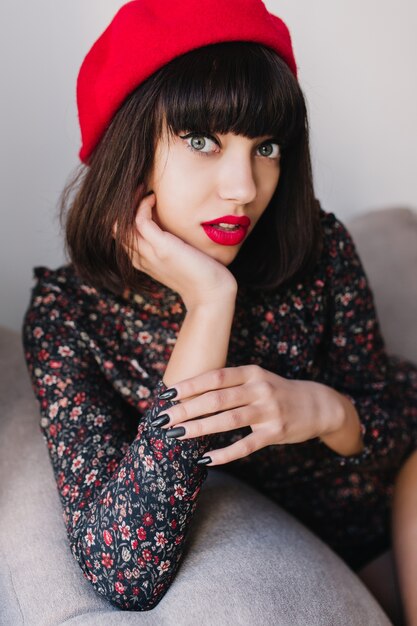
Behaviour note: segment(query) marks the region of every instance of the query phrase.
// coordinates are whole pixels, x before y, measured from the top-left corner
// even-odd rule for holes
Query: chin
[[[228,255],[226,259],[224,255],[219,254],[219,258],[216,257],[218,256],[213,256],[216,260],[225,266],[227,266],[233,262],[237,255],[237,253],[232,254],[234,255]]]

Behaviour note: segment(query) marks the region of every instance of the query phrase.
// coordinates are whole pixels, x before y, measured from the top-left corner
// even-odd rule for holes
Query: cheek
[[[275,189],[279,183],[279,182],[281,175],[281,170],[279,167],[275,180],[275,182],[274,191]]]
[[[273,175],[271,178],[271,186],[273,190],[274,191],[279,181],[280,176],[281,172],[279,165],[275,170]]]
[[[157,224],[159,228],[163,228],[163,227],[156,209],[153,206],[152,213],[152,220]]]
[[[169,221],[169,213],[167,210],[167,203],[166,196],[161,189],[157,189],[159,190],[155,190],[155,204],[152,208],[151,216],[153,221],[157,224],[157,226],[163,230],[167,230],[166,225],[168,219]]]
[[[276,190],[279,183],[279,177],[280,179],[279,171],[271,180],[265,191],[265,208],[269,203],[273,196]]]
[[[154,206],[152,209],[152,219],[162,231],[172,232],[176,224],[181,221],[181,216],[178,210],[179,202],[178,204],[178,199],[171,191],[161,188],[156,194],[156,201]]]

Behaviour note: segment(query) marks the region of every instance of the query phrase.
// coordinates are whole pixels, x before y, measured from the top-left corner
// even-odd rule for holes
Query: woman
[[[41,411],[41,424],[56,478],[72,553],[94,588],[114,605],[127,610],[149,610],[159,602],[175,576],[208,467],[220,466],[266,493],[318,534],[356,571],[389,547],[395,481],[399,530],[395,533],[404,602],[411,624],[417,617],[410,591],[417,560],[411,534],[416,522],[416,506],[404,494],[415,487],[417,412],[417,368],[409,362],[387,355],[367,278],[349,232],[335,214],[322,210],[313,189],[305,102],[298,81],[289,31],[280,19],[268,13],[261,0],[163,2],[136,0],[123,6],[84,59],[78,78],[77,99],[83,144],[79,156],[84,165],[63,192],[61,206],[70,263],[56,270],[35,267],[36,283],[23,325],[23,338],[28,368]]]

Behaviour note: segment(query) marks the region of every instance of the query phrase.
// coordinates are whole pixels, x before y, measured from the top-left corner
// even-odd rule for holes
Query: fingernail
[[[211,457],[207,456],[208,457],[203,457],[197,461],[197,464],[200,465],[205,465],[212,462],[212,461]]]
[[[166,424],[170,421],[170,416],[167,414],[161,414],[158,418],[151,422],[151,425],[156,427],[165,425]]]
[[[182,436],[184,435],[186,431],[184,427],[176,427],[167,431],[167,438],[172,438]]]
[[[164,392],[158,395],[159,398],[164,399],[171,399],[177,396],[177,390],[175,389],[169,389]]]

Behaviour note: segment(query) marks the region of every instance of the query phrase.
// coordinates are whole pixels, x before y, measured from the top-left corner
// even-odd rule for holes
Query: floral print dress
[[[71,263],[54,270],[44,267],[34,267],[35,283],[21,329],[27,367],[40,412],[40,427],[46,444],[63,509],[63,517],[72,554],[95,590],[120,610],[151,610],[163,597],[176,575],[201,489],[210,469],[195,463],[205,452],[227,446],[252,431],[249,427],[182,441],[165,437],[167,430],[150,425],[157,415],[177,402],[158,399],[158,394],[167,388],[161,381],[187,310],[179,295],[148,276],[152,295],[131,293],[124,297],[91,287],[77,275]],[[371,289],[349,231],[333,213],[319,209],[324,236],[324,251],[312,275],[302,283],[263,293],[239,286],[226,366],[231,367],[253,363],[287,378],[311,380],[327,384],[350,398],[360,415],[365,445],[362,454],[346,457],[336,454],[317,438],[300,444],[268,446],[242,459],[216,467],[249,483],[299,519],[326,542],[355,570],[390,545],[390,512],[394,481],[398,470],[417,445],[417,366],[398,356],[387,354],[376,313]]]

